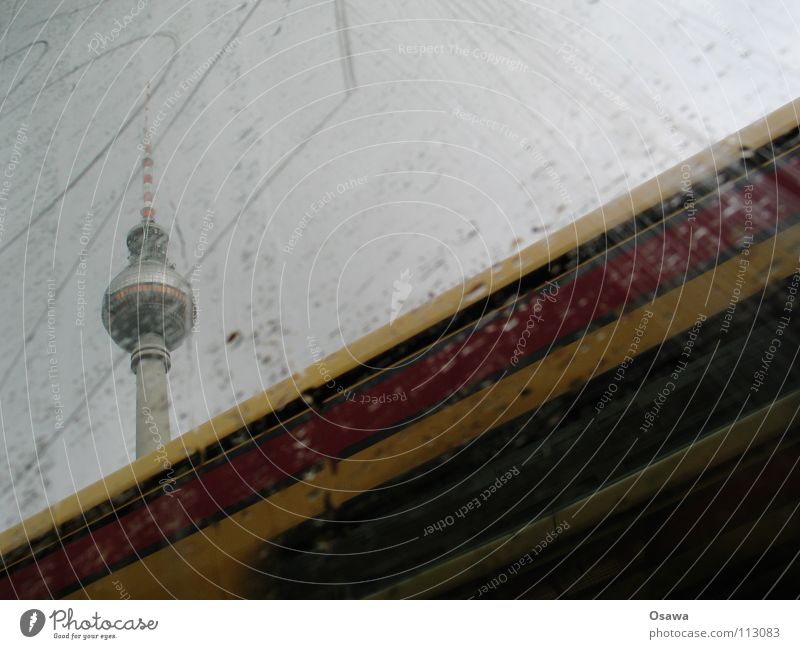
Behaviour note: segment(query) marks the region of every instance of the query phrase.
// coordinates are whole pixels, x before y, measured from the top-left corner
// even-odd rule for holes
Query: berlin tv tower
[[[145,110],[144,158],[142,162],[143,194],[142,220],[127,233],[128,260],[130,264],[112,280],[104,296],[102,310],[103,324],[115,343],[131,354],[131,368],[136,377],[136,457],[140,458],[152,452],[170,439],[167,380],[167,373],[170,368],[170,352],[179,346],[192,329],[196,316],[196,309],[189,284],[174,268],[167,257],[168,234],[155,220],[153,204],[153,163],[150,139],[147,132],[149,97],[149,87]]]

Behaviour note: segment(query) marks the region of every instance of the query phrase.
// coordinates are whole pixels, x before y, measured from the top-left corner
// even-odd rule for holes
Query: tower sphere
[[[113,340],[126,351],[133,352],[137,347],[141,337],[147,334],[156,334],[162,337],[168,350],[176,349],[191,330],[197,314],[190,285],[173,267],[166,258],[167,235],[159,225],[150,219],[145,219],[128,233],[127,243],[130,251],[129,266],[122,270],[111,282],[104,296],[102,310],[103,323]]]

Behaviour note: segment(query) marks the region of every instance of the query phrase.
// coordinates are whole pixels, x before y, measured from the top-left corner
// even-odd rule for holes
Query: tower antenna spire
[[[146,97],[144,109],[143,151],[144,155],[142,162],[143,206],[141,210],[142,217],[146,219],[155,219],[155,210],[153,206],[153,164],[151,138],[149,132],[149,107],[151,95],[149,79],[146,86]]]

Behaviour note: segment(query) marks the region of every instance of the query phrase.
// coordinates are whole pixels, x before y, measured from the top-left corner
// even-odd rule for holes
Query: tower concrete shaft
[[[138,346],[131,355],[131,369],[136,375],[136,455],[138,459],[161,448],[171,439],[170,427],[167,376],[170,366],[170,354],[164,343],[163,336],[151,333],[142,335]]]

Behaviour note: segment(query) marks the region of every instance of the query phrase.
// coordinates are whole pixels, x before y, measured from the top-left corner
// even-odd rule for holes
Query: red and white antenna
[[[143,137],[144,155],[142,162],[143,198],[143,206],[141,210],[142,217],[146,219],[154,219],[155,215],[155,210],[153,206],[153,169],[152,148],[150,138],[148,133],[149,117],[150,89],[150,84],[148,80],[147,84],[146,99],[144,110],[144,133]]]

